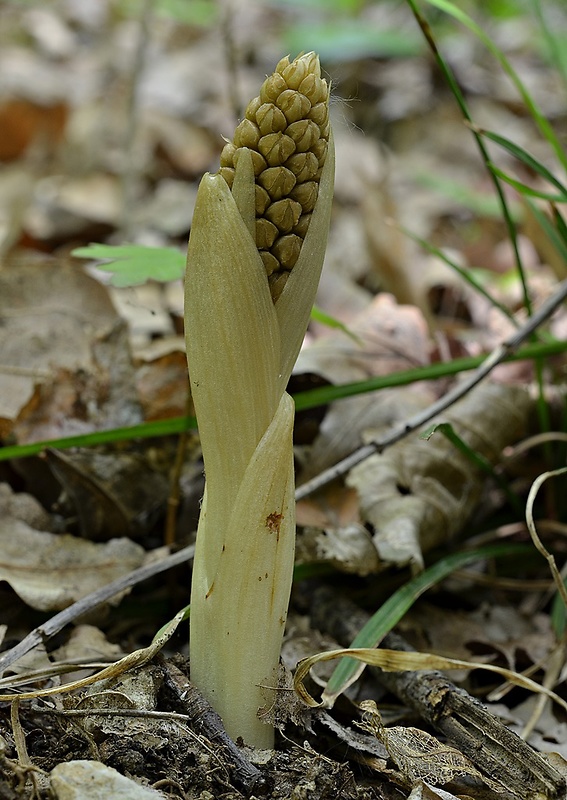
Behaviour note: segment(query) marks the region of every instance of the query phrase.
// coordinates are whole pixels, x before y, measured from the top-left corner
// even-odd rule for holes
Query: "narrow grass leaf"
[[[412,384],[424,380],[433,380],[458,374],[475,369],[484,361],[486,355],[479,355],[402,371],[360,382],[318,388],[294,395],[296,410],[305,410],[322,406],[341,399],[382,389]],[[17,445],[0,446],[0,462],[8,460],[33,456],[42,453],[46,448],[65,449],[76,447],[86,447],[117,442],[179,434],[197,427],[196,418],[183,416],[143,423],[133,426],[109,429],[90,433]],[[551,340],[527,346],[504,359],[503,363],[543,358],[567,352],[567,341]]]
[[[561,239],[565,246],[567,246],[567,224],[564,218],[554,206],[552,207],[553,217],[557,231]]]
[[[511,683],[538,694],[547,696],[567,711],[567,701],[546,687],[539,684],[524,675],[496,665],[479,663],[444,657],[429,653],[400,651],[395,650],[357,648],[351,650],[352,656],[364,665],[368,664],[389,672],[430,670],[483,669],[504,678]],[[349,651],[344,649],[320,653],[307,658],[299,662],[294,678],[294,688],[304,702],[311,707],[319,707],[326,704],[315,701],[304,687],[303,680],[312,666],[319,662],[331,660],[345,656]]]
[[[557,188],[566,202],[567,198],[567,188],[555,177],[551,171],[546,168],[543,164],[521,147],[510,140],[496,133],[482,128],[477,128],[478,132],[483,136],[497,144],[516,158],[525,165]]]
[[[375,647],[383,638],[403,617],[416,600],[426,591],[444,579],[456,570],[476,561],[533,552],[530,547],[508,543],[504,543],[453,554],[440,560],[420,574],[410,580],[390,597],[362,628],[351,644],[350,648],[366,648]],[[364,666],[347,657],[342,659],[334,671],[323,694],[323,701],[326,706],[332,706],[336,698],[358,677]]]
[[[519,327],[514,315],[501,303],[495,298],[479,283],[470,270],[463,268],[453,260],[441,249],[431,244],[416,234],[399,225],[400,230],[411,239],[421,245],[426,251],[442,260],[451,269],[459,275],[465,282],[469,284],[474,291],[481,295],[494,307],[500,311],[512,322],[515,327]]]
[[[491,162],[490,167],[493,173],[524,196],[541,199],[560,204],[567,203],[567,194],[560,195],[556,195],[546,192],[534,189],[526,184],[514,178]]]
[[[453,72],[438,48],[434,38],[429,24],[420,11],[415,0],[406,0],[419,26],[454,97],[465,121],[471,125],[471,129],[481,156],[491,179],[501,207],[501,211],[513,250],[517,270],[522,286],[524,305],[528,315],[532,316],[532,305],[525,271],[518,243],[517,232],[508,201],[503,190],[500,180],[490,169],[490,158],[484,142],[479,133],[475,131],[472,118],[463,94]],[[460,13],[451,3],[445,3],[436,6],[449,13],[448,9]],[[435,0],[430,0],[432,5],[436,5]]]
[[[340,330],[359,345],[362,345],[362,340],[343,323],[316,306],[313,306],[311,314],[311,319],[327,326],[331,328]]]
[[[567,240],[565,237],[565,224],[563,223],[559,228],[555,228],[552,222],[546,214],[539,208],[537,204],[532,201],[528,198],[525,198],[525,201],[528,205],[532,214],[537,221],[547,238],[567,265]]]
[[[524,84],[504,54],[476,22],[462,10],[448,0],[426,0],[429,4],[448,14],[457,20],[477,36],[497,60],[514,85],[543,136],[549,143],[555,152],[558,159],[567,171],[567,156],[552,127],[541,111]]]
[[[560,75],[564,84],[564,89],[567,90],[567,59],[564,45],[551,29],[542,8],[541,0],[532,0],[531,4],[533,7],[549,51],[550,59]]]

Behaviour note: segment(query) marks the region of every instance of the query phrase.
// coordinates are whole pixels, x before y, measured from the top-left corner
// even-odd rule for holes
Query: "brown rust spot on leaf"
[[[266,518],[266,526],[270,533],[276,533],[277,541],[279,543],[279,538],[281,525],[284,515],[280,513],[276,512],[271,512]]]

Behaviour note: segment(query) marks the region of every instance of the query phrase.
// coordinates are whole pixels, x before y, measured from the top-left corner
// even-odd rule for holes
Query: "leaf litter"
[[[2,11],[0,194],[1,435],[4,443],[23,443],[187,413],[187,381],[179,346],[179,309],[174,290],[106,288],[99,269],[67,260],[70,251],[98,241],[98,256],[125,243],[170,249],[161,276],[147,264],[152,280],[177,278],[189,226],[196,181],[205,169],[214,169],[235,114],[226,98],[227,53],[236,42],[239,103],[252,93],[306,12],[283,10],[280,31],[266,9],[247,2],[228,23],[232,43],[221,45],[221,28],[157,15],[140,73],[132,71],[139,30],[136,17],[72,2],[47,9],[6,4]],[[513,313],[522,305],[504,225],[495,215],[487,180],[451,97],[440,89],[430,59],[405,52],[376,61],[365,42],[357,58],[336,55],[325,64],[335,84],[338,164],[335,219],[318,305],[348,328],[347,334],[313,323],[296,372],[337,384],[484,352],[509,334],[509,322],[446,266],[401,232],[405,228],[444,251]],[[45,617],[160,552],[166,505],[175,498],[180,546],[189,541],[197,516],[201,482],[197,440],[170,493],[176,442],[154,440],[142,454],[136,445],[14,461],[2,468],[2,607],[6,609],[3,647],[8,650],[34,626],[31,608]],[[406,439],[354,468],[343,482],[300,501],[299,569],[333,568],[332,583],[374,611],[409,575],[401,566],[430,564],[431,548],[460,548],[468,537],[505,539],[511,517],[498,485],[479,472],[437,432],[432,440]],[[192,732],[187,720],[166,721],[166,713],[188,716],[183,698],[162,687],[173,679],[172,653],[187,653],[184,633],[164,648],[165,664],[140,667],[134,684],[157,686],[132,700],[121,684],[93,687],[100,715],[81,730],[64,712],[85,711],[88,694],[71,693],[66,704],[18,708],[30,759],[36,767],[53,772],[52,791],[62,793],[59,762],[102,762],[169,797],[250,796],[206,734]],[[416,647],[463,660],[464,652],[529,673],[536,681],[552,680],[546,664],[563,632],[550,624],[548,594],[539,588],[550,575],[535,557],[509,566],[485,562],[443,584],[399,626]],[[315,713],[295,717],[264,770],[271,797],[417,798],[506,796],[494,788],[426,786],[449,776],[430,762],[425,774],[409,769],[400,783],[390,762],[353,758],[357,709],[351,704],[321,733]],[[334,402],[314,424],[314,436],[296,449],[299,473],[305,481],[393,424],[401,423],[448,390],[450,378]],[[115,600],[119,607],[92,612],[99,637],[65,634],[38,654],[43,667],[67,660],[104,661],[140,649],[188,598],[185,574]],[[502,451],[529,435],[538,406],[523,386],[536,380],[530,364],[500,366],[497,383],[473,394],[445,417],[473,449],[486,454],[499,475]],[[554,168],[527,115],[497,71],[489,69],[479,43],[454,29],[442,42],[469,97],[475,120],[492,130],[513,131],[515,141]],[[565,125],[557,103],[558,73],[532,55],[532,22],[520,15],[490,23],[496,37],[555,123]],[[521,247],[535,303],[550,295],[564,273],[539,218],[528,215]],[[6,797],[34,796],[8,710],[0,708],[0,757]],[[537,750],[567,755],[561,709],[547,701],[528,739]],[[431,735],[394,697],[365,676],[348,696],[396,706],[407,725],[394,727],[424,740]],[[516,688],[490,707],[519,733],[537,701]],[[309,583],[301,583],[290,620],[289,640],[301,633],[304,653],[322,647],[305,612]],[[542,447],[505,477],[520,498],[549,463]],[[356,10],[359,21],[415,31],[410,17],[386,3]],[[537,515],[560,525],[561,491],[548,489]],[[495,686],[460,668],[464,688],[484,696]],[[114,282],[146,279],[126,260]],[[106,711],[163,712],[164,720],[102,714]],[[561,381],[562,360],[544,367],[547,384]],[[564,696],[562,669],[549,687]],[[549,390],[551,424],[559,426],[553,395]],[[133,113],[135,140],[127,140],[128,113]],[[503,154],[502,168],[518,168],[509,154]],[[551,3],[549,11],[563,25],[562,12]],[[546,545],[563,552],[557,534]],[[518,519],[515,538],[528,539]],[[565,327],[561,312],[551,330]],[[448,754],[451,742],[441,742],[439,752]],[[135,198],[125,211],[123,197]]]

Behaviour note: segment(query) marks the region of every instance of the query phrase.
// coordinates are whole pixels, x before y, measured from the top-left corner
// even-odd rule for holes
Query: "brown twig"
[[[296,500],[302,499],[336,479],[373,454],[380,453],[422,426],[460,399],[491,373],[493,369],[518,348],[554,312],[567,296],[567,279],[560,283],[556,292],[542,304],[539,310],[535,313],[516,331],[489,354],[479,368],[472,373],[469,377],[427,408],[395,426],[383,436],[358,449],[338,463],[297,488],[296,493]]]
[[[376,668],[371,668],[379,682],[415,711],[436,730],[442,734],[483,772],[506,787],[516,796],[558,800],[565,798],[565,778],[516,734],[505,726],[477,700],[451,682],[440,672],[427,670],[396,672],[385,672]],[[313,626],[332,635],[342,644],[348,646],[368,619],[368,615],[348,599],[338,596],[336,590],[321,586],[314,595],[311,607],[311,618]],[[385,648],[411,652],[411,646],[400,636],[394,633],[388,633],[382,643]]]
[[[82,598],[41,625],[32,630],[23,640],[0,656],[0,675],[8,667],[36,646],[46,641],[61,630],[68,624],[87,612],[110,599],[117,594],[147,579],[188,561],[193,557],[195,547],[191,545],[159,561],[142,567],[106,585]]]

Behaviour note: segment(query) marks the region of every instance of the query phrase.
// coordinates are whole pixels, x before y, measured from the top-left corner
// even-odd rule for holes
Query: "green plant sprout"
[[[198,529],[192,581],[190,632],[191,679],[220,715],[230,736],[260,749],[273,747],[273,727],[260,719],[274,704],[278,682],[278,666],[293,573],[295,538],[295,510],[292,436],[294,403],[285,390],[307,327],[323,263],[330,219],[334,174],[334,157],[328,110],[329,88],[321,76],[318,56],[311,52],[293,60],[284,57],[263,84],[258,97],[251,101],[232,141],[223,148],[220,173],[205,175],[199,187],[188,250],[186,278],[185,327],[189,373],[204,459],[206,483]]]

